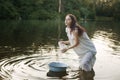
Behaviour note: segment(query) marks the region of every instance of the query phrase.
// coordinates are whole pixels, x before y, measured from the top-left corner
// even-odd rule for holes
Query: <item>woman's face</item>
[[[70,26],[72,21],[71,17],[67,15],[65,18],[65,24],[66,26]]]

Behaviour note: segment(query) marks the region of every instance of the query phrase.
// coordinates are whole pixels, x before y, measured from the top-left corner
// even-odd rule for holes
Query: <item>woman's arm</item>
[[[70,44],[69,40],[67,41],[63,41],[64,44]]]
[[[67,41],[59,41],[60,43],[69,45],[70,44],[69,40]]]
[[[76,30],[74,31],[73,32],[74,40],[74,44],[67,48],[67,49],[71,49],[77,46],[78,46],[79,42],[79,40],[78,31]]]
[[[75,47],[78,46],[79,42],[78,30],[76,30],[72,32],[74,37],[74,44],[69,47],[65,49],[63,49],[63,52],[67,52],[66,51]]]

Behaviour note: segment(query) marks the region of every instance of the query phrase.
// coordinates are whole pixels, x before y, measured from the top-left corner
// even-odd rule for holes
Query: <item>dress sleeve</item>
[[[87,39],[90,39],[85,31],[84,33],[83,31],[83,37]]]

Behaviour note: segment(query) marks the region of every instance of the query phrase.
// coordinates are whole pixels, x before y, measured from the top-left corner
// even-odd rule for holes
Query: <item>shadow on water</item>
[[[8,54],[9,55],[5,54],[1,54],[4,53],[10,52],[11,54],[15,51],[24,51],[28,49],[28,48],[33,49],[37,49],[39,47],[43,47],[45,45],[51,45],[55,44],[55,48],[56,47],[57,41],[57,37],[58,33],[56,32],[57,30],[57,23],[53,23],[52,21],[47,21],[47,25],[45,20],[44,22],[42,21],[33,21],[27,20],[29,21],[0,21],[0,46],[1,58],[7,55],[8,56],[10,55]]]
[[[61,38],[65,40],[67,39],[66,36],[64,24],[63,22],[59,23],[54,21],[38,21],[26,20],[24,21],[0,21],[0,68],[0,76],[6,80],[52,80],[54,79],[52,78],[50,78],[46,77],[46,74],[48,71],[49,70],[47,64],[53,61],[58,61],[63,62],[69,65],[68,69],[69,75],[71,75],[77,72],[76,69],[78,69],[79,63],[79,61],[77,55],[71,53],[75,53],[73,51],[69,51],[65,54],[58,54],[58,48],[57,43],[60,37]],[[99,49],[100,48],[104,51],[106,51],[102,53],[106,54],[113,54],[119,56],[120,50],[120,44],[119,39],[120,41],[120,37],[119,33],[120,33],[119,29],[120,23],[114,22],[85,22],[87,23],[81,22],[81,26],[82,25],[86,28],[87,32],[92,40],[95,44],[95,46]],[[101,53],[99,50],[98,51],[98,53]],[[54,78],[55,79],[59,79],[58,78]]]

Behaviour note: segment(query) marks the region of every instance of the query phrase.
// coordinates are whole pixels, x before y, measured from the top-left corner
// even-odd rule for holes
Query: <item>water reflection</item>
[[[100,28],[99,26],[98,30],[95,31],[92,39],[96,47],[98,52],[97,55],[97,59],[94,69],[95,67],[96,77],[95,75],[95,80],[118,80],[120,79],[118,75],[119,75],[120,71],[118,71],[119,69],[118,65],[119,67],[120,65],[120,56],[119,58],[120,52],[120,44],[119,40],[120,36],[118,34],[119,30],[118,32],[117,28],[118,30],[117,26],[118,27],[117,25],[115,29],[115,27],[111,27],[110,25],[110,27],[106,26],[107,27],[101,27],[101,24],[100,26],[99,24]],[[113,73],[114,72],[116,73]]]
[[[65,54],[62,54],[64,55],[57,53],[57,54],[61,55],[60,56],[56,56],[56,52],[55,54],[56,51],[52,50],[53,51],[48,54],[48,53],[41,54],[43,55],[39,54],[34,54],[27,56],[25,55],[12,57],[8,59],[9,58],[3,59],[0,61],[1,70],[0,73],[0,76],[6,80],[42,80],[40,79],[45,80],[51,80],[55,79],[57,80],[60,78],[55,78],[47,77],[46,75],[49,70],[48,67],[48,63],[55,61],[63,62],[67,64],[69,64],[68,70],[66,71],[70,72],[67,74],[73,75],[77,70],[75,69],[78,69],[78,59],[76,58],[77,56],[75,54],[67,52],[69,53]],[[64,76],[64,80],[66,80],[67,78],[67,80],[71,79],[71,77],[67,77],[66,79]],[[74,56],[74,59],[73,57],[71,58],[70,56]],[[57,59],[55,58],[57,57]],[[74,62],[74,66],[73,64]],[[63,79],[62,77],[61,79]]]
[[[48,78],[46,75],[49,69],[48,68],[48,63],[55,61],[58,61],[63,62],[69,65],[68,69],[69,75],[71,75],[77,72],[79,66],[79,62],[78,57],[72,50],[68,51],[66,54],[62,54],[59,52],[57,44],[58,38],[61,38],[66,39],[66,35],[65,30],[64,23],[61,22],[59,27],[58,25],[59,24],[52,21],[45,22],[37,21],[29,21],[15,22],[17,23],[13,22],[7,23],[11,25],[4,24],[7,22],[6,21],[2,21],[0,27],[0,76],[6,80],[53,80],[53,78]],[[119,58],[120,52],[120,41],[119,43],[120,38],[119,23],[109,22],[86,22],[86,25],[84,26],[87,30],[87,32],[94,43],[96,47],[98,52],[97,55],[97,60],[94,68],[96,74],[94,79],[97,80],[119,80],[119,76],[120,70],[119,72],[120,60],[120,56]],[[58,77],[54,79],[58,80]],[[61,33],[57,33],[59,32],[60,29]]]
[[[119,55],[120,55],[119,53],[120,51],[120,42],[114,39],[115,35],[116,36],[118,35],[115,33],[110,33],[105,31],[99,30],[97,32],[96,30],[93,36],[95,38],[92,39],[96,45],[99,49],[97,50],[103,50],[107,52],[108,53],[109,51],[110,54]]]

